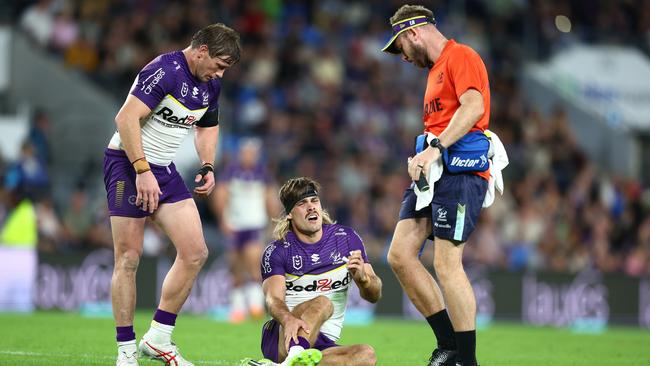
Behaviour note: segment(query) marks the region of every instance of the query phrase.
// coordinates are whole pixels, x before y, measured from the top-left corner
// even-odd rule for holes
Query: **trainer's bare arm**
[[[449,147],[470,131],[470,130],[485,113],[485,108],[483,96],[480,91],[473,89],[469,89],[462,94],[459,98],[460,106],[453,115],[446,129],[438,136],[443,146]]]
[[[457,141],[467,133],[485,113],[485,107],[482,94],[477,90],[473,89],[469,89],[462,94],[459,98],[460,106],[455,112],[446,128],[438,137],[443,146],[448,147]],[[408,170],[409,174],[413,180],[417,180],[421,171],[425,176],[429,177],[429,168],[432,162],[436,161],[440,155],[440,151],[436,148],[428,147],[409,160]]]
[[[382,281],[375,273],[370,263],[364,263],[360,250],[354,250],[356,251],[351,251],[348,257],[348,270],[360,291],[360,294],[362,298],[372,303],[376,303],[381,297]]]
[[[115,118],[115,120],[122,144],[127,156],[131,162],[144,158],[144,154],[142,146],[140,121],[150,114],[151,110],[148,106],[135,96],[129,94]],[[137,192],[136,205],[142,205],[142,209],[153,213],[158,207],[159,196],[161,192],[156,179],[150,170],[136,175],[136,186]]]
[[[214,162],[219,134],[219,126],[203,127],[195,126],[195,147],[202,164],[211,164],[214,168]],[[199,194],[205,195],[209,195],[214,188],[215,182],[214,173],[210,171],[202,177],[204,183],[200,186],[195,188],[194,191]],[[198,184],[201,180],[201,176],[197,174],[194,181]]]
[[[263,289],[268,309],[272,317],[281,324],[284,330],[285,345],[289,345],[291,339],[297,342],[298,332],[301,328],[308,334],[310,331],[307,324],[301,319],[294,316],[289,310],[285,301],[286,288],[284,275],[274,275],[263,281]]]

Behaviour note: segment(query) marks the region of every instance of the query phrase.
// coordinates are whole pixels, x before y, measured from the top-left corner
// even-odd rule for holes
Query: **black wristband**
[[[439,138],[435,137],[437,138],[433,138],[429,143],[429,146],[439,149],[441,156],[447,148],[440,142]]]
[[[208,172],[214,172],[214,170],[213,165],[209,163],[205,163],[197,172],[197,174],[201,175],[202,179]]]

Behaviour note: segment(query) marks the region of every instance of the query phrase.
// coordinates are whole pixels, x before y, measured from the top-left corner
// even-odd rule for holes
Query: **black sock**
[[[458,355],[461,361],[463,366],[476,366],[476,333],[475,329],[470,331],[456,332],[455,334],[456,338],[456,342],[458,347]]]
[[[456,350],[456,341],[452,325],[446,309],[443,310],[427,317],[426,318],[435,335],[437,340],[438,348],[449,350]]]

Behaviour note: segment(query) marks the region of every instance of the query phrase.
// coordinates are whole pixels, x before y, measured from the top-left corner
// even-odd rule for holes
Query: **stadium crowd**
[[[16,2],[13,10],[17,26],[71,69],[78,70],[121,99],[142,66],[159,53],[185,48],[192,31],[217,20],[231,26],[242,33],[244,52],[241,64],[227,72],[221,99],[221,124],[225,142],[252,135],[262,138],[266,148],[265,163],[279,182],[296,175],[311,176],[323,183],[323,200],[335,219],[360,231],[372,259],[384,260],[397,217],[404,187],[409,184],[405,158],[412,154],[413,137],[422,131],[421,102],[425,73],[379,51],[390,30],[386,20],[403,1],[284,0],[224,1],[191,0],[186,2],[105,0],[97,1],[41,0]],[[510,166],[505,170],[506,192],[484,215],[466,250],[467,262],[514,270],[529,269],[576,272],[589,267],[636,276],[650,275],[650,196],[640,181],[612,176],[598,167],[580,148],[580,136],[573,135],[565,111],[559,108],[545,115],[524,100],[518,84],[522,66],[527,61],[545,59],[558,48],[577,42],[624,43],[650,51],[650,1],[465,1],[428,1],[445,33],[477,50],[486,62],[491,80],[492,106],[491,129],[500,135],[510,155]],[[48,114],[38,113],[19,160],[2,164],[3,186],[1,217],[11,210],[15,193],[36,195],[40,251],[62,251],[111,246],[104,196],[92,197],[82,181],[64,203],[48,195]],[[144,252],[154,254],[168,247],[151,227]],[[564,14],[573,21],[572,33],[559,33],[553,24],[556,14]],[[233,159],[234,150],[223,143],[220,166]],[[217,223],[203,202],[204,223],[216,231]],[[423,254],[425,263],[432,263],[430,245]]]

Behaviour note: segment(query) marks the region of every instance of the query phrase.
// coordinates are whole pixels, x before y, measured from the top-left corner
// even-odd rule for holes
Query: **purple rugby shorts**
[[[104,179],[108,202],[109,215],[139,218],[146,217],[151,214],[147,211],[143,211],[140,207],[135,204],[137,193],[135,185],[136,174],[125,152],[120,150],[106,148],[104,155]],[[151,169],[158,182],[162,194],[159,198],[159,204],[172,203],[184,200],[192,197],[182,178],[172,162],[169,166],[163,166],[150,164]]]
[[[262,330],[261,348],[264,358],[268,359],[274,362],[279,362],[278,348],[280,332],[280,324],[275,319],[271,319],[264,324]],[[321,351],[333,347],[337,347],[339,345],[319,331],[318,337],[312,347]]]
[[[233,232],[232,236],[228,238],[227,242],[228,242],[229,249],[238,251],[243,250],[246,246],[256,242],[260,242],[262,239],[263,229],[245,229],[243,230],[238,230]]]

